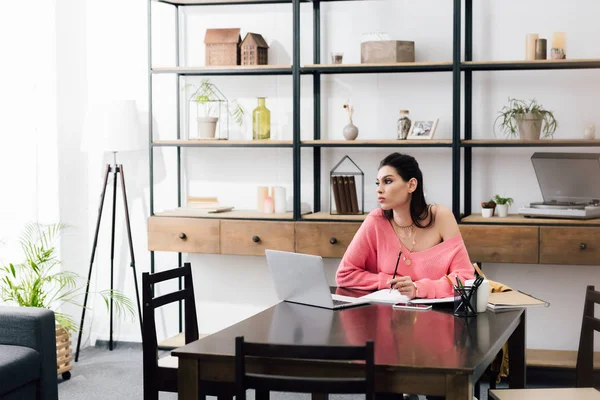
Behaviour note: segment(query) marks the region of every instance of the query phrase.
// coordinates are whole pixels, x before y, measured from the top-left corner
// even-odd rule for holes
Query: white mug
[[[489,297],[490,289],[489,280],[484,279],[478,288],[476,294],[476,312],[481,313],[486,311]],[[475,280],[465,280],[465,286],[472,286]]]

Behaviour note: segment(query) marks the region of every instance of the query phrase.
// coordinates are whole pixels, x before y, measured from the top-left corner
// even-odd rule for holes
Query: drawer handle
[[[187,238],[186,234],[182,232],[179,234],[179,238],[182,240],[186,240]]]
[[[259,236],[254,236],[253,235],[252,240],[254,243],[258,243],[261,240]]]
[[[585,250],[587,247],[586,243],[583,243],[583,242],[579,244],[579,246],[581,250]]]
[[[329,241],[330,244],[334,245],[338,242],[336,238],[335,237],[331,237]]]

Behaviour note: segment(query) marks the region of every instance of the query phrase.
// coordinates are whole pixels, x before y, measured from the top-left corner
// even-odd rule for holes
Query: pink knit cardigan
[[[400,243],[389,221],[385,218],[381,209],[376,209],[370,213],[360,227],[346,251],[337,270],[336,279],[338,286],[369,290],[389,288],[388,280],[392,278],[400,247]],[[471,263],[461,235],[459,234],[428,249],[417,252],[410,252],[403,244],[401,248],[404,255],[411,260],[411,265],[406,265],[403,256],[398,265],[397,276],[410,276],[417,286],[417,293],[419,298],[440,298],[454,295],[449,281],[443,276],[447,274],[454,283],[457,276],[463,281],[474,278],[474,269]]]

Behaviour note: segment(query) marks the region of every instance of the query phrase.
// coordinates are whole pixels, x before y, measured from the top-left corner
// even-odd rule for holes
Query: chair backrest
[[[159,391],[177,392],[177,374],[174,368],[159,367],[158,362],[158,346],[155,319],[155,310],[165,305],[184,300],[185,342],[186,344],[199,339],[191,267],[191,263],[185,263],[183,267],[152,274],[142,273],[143,321],[143,361],[144,383],[144,399],[157,398]],[[183,288],[158,297],[154,297],[155,285],[159,283],[181,278],[185,281]]]
[[[263,397],[270,391],[276,391],[306,393],[361,393],[365,394],[367,400],[374,400],[374,346],[373,341],[367,341],[365,346],[341,346],[270,344],[245,342],[243,337],[236,337],[235,365],[236,381],[236,400],[246,400],[246,389],[256,389],[257,398]],[[284,359],[320,360],[337,361],[362,361],[364,365],[364,373],[357,377],[340,377],[333,378],[318,376],[319,372],[315,372],[313,376],[307,376],[305,368],[302,376],[287,374],[276,367],[278,362]],[[266,369],[260,373],[247,373],[246,368],[247,357],[258,357],[276,368]]]
[[[593,376],[594,368],[593,364],[594,346],[594,331],[600,332],[600,320],[594,316],[594,312],[595,304],[600,304],[600,292],[596,291],[594,286],[591,285],[586,287],[586,292],[580,338],[577,358],[576,371],[576,383],[577,387],[594,387]]]

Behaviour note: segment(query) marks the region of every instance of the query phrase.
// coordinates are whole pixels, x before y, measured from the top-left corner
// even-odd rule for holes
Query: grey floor
[[[142,385],[143,381],[142,368],[142,353],[140,344],[117,344],[113,352],[104,347],[89,347],[82,350],[78,362],[73,364],[70,380],[64,380],[59,376],[59,399],[64,400],[103,400],[107,399],[118,400],[127,400],[142,399]],[[537,387],[556,386],[563,386],[563,382],[544,374],[528,374],[528,385]],[[310,400],[309,396],[284,393],[276,393],[271,396],[271,400]],[[331,400],[359,400],[360,396],[331,396]],[[171,393],[161,393],[160,400],[175,400],[177,396]],[[487,400],[487,384],[482,384],[480,400]],[[249,390],[247,400],[254,400],[253,394]],[[425,400],[424,396],[419,396],[419,400]],[[569,386],[568,381],[564,386]]]

